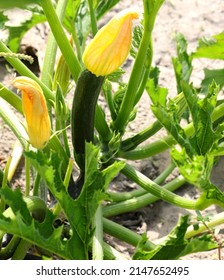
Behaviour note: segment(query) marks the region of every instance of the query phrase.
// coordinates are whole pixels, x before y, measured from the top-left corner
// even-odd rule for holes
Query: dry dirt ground
[[[189,51],[191,52],[196,48],[198,39],[203,36],[211,36],[219,33],[223,31],[224,21],[224,2],[221,0],[209,0],[205,1],[201,0],[167,0],[161,9],[155,25],[153,34],[154,52],[153,65],[157,65],[160,69],[160,85],[169,88],[169,95],[174,96],[176,91],[174,73],[172,69],[171,57],[175,56],[176,46],[173,38],[176,31],[183,33],[189,43]],[[151,241],[161,238],[167,234],[175,225],[181,215],[189,214],[189,211],[176,207],[161,201],[153,204],[133,213],[125,214],[117,218],[120,223],[141,233],[146,231],[148,236]],[[134,166],[152,179],[162,171],[170,163],[169,152],[166,152],[148,160],[134,162]],[[38,51],[38,56],[41,67],[42,65],[47,37],[49,28],[45,25],[40,25],[32,30],[23,38],[23,43],[34,46]],[[129,134],[133,134],[138,131],[148,126],[153,120],[153,116],[150,110],[150,104],[148,96],[145,93],[138,107],[138,112],[136,120],[129,127]],[[15,139],[6,125],[0,119],[0,166],[3,167],[8,156],[11,152]],[[192,77],[192,81],[197,85],[203,77],[203,67],[224,67],[220,62],[214,62],[203,60],[198,60],[194,62],[194,69]],[[112,15],[125,8],[133,8],[142,12],[142,1],[138,0],[122,0],[116,8],[104,18],[102,23],[107,21]],[[219,186],[224,192],[224,186],[223,159],[215,166],[212,178],[213,182]],[[118,176],[112,187],[119,189],[132,188],[137,187],[122,176]],[[186,185],[176,192],[179,194],[194,199],[199,195],[196,190],[190,186]],[[217,259],[217,250],[212,252],[200,253],[185,257],[185,259]],[[7,85],[9,85],[13,75],[8,73],[5,68],[1,67],[0,76],[0,80]],[[110,240],[118,249],[127,254],[131,253],[133,248],[122,243],[117,244],[115,239]],[[206,212],[213,213],[217,213],[222,210],[217,207],[211,207]],[[14,178],[14,184],[22,184],[23,176]],[[165,132],[163,131],[154,136],[151,140],[162,138]],[[221,227],[219,234],[220,239],[224,237],[224,227]],[[128,60],[126,64],[128,70],[132,60]],[[22,14],[17,10],[17,17]],[[172,176],[176,176],[177,172],[176,170]],[[20,171],[23,174],[22,168]]]

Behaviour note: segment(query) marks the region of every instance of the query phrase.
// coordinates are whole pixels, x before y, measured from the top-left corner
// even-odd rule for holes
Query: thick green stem
[[[118,152],[117,156],[123,158],[131,160],[137,160],[147,158],[155,155],[165,151],[166,150],[176,143],[175,139],[170,135],[147,145],[138,148],[134,150],[125,152],[121,151]],[[214,111],[212,115],[212,121],[214,122],[224,115],[224,103],[222,103],[214,109]],[[193,123],[189,123],[184,129],[185,133],[189,137],[193,135],[194,131]]]
[[[36,176],[34,183],[33,190],[33,196],[38,196],[39,192],[39,187],[41,179],[41,177],[39,173],[37,173]]]
[[[133,109],[135,101],[136,93],[138,89],[142,77],[143,65],[144,65],[148,50],[151,40],[151,33],[153,28],[154,27],[150,25],[151,23],[150,18],[149,20],[150,14],[149,9],[147,1],[144,1],[144,31],[141,43],[139,49],[131,74],[128,84],[126,92],[122,101],[122,103],[116,119],[114,123],[114,126],[117,131],[122,131],[127,122],[131,112]]]
[[[103,210],[104,217],[116,216],[117,215],[133,211],[137,211],[136,210],[151,204],[159,200],[160,198],[150,193],[148,193],[137,197],[133,197],[124,201],[105,206]],[[174,191],[183,185],[187,181],[182,177],[184,176],[179,176],[170,182],[166,184],[162,187],[160,187],[162,191],[170,192]]]
[[[123,254],[119,252],[111,246],[109,245],[105,242],[102,243],[103,247],[104,260],[127,260],[128,258]],[[90,242],[89,247],[89,251],[93,250],[92,249],[92,242]],[[0,256],[1,258],[1,253]]]
[[[75,44],[77,55],[79,61],[82,66],[82,51],[79,41],[76,30],[75,25],[76,24],[71,24],[73,25],[72,34],[72,38]]]
[[[114,128],[119,131],[123,131],[125,125],[126,125],[131,112],[136,104],[136,103],[141,96],[143,92],[145,83],[147,82],[146,76],[143,75],[144,71],[144,67],[146,67],[146,74],[150,70],[152,59],[153,54],[152,41],[152,33],[154,26],[156,17],[158,12],[164,1],[165,0],[154,1],[150,0],[143,0],[144,8],[144,31],[137,56],[136,57],[125,95],[122,102],[117,118],[114,123]]]
[[[104,84],[103,86],[103,90],[104,94],[108,107],[109,108],[111,117],[113,121],[115,120],[117,115],[116,112],[114,104],[113,96],[112,91],[112,87],[111,82],[106,79]]]
[[[103,223],[104,231],[109,234],[123,241],[136,247],[141,240],[142,237],[136,233],[116,223],[105,218],[103,218]],[[147,250],[153,250],[156,246],[156,245],[149,241],[147,241],[144,246],[144,249]]]
[[[124,201],[129,199],[138,197],[143,195],[147,193],[148,192],[144,189],[140,188],[139,189],[128,192],[120,192],[122,193],[114,192],[108,192],[109,195],[111,200],[114,202],[119,202]],[[154,181],[155,183],[159,185],[163,183],[165,180],[171,173],[174,169],[176,167],[174,163],[171,163]]]
[[[6,164],[2,180],[0,187],[3,189],[8,187],[8,183],[7,179],[8,177],[8,173],[10,166],[12,158],[10,155],[9,157]],[[2,213],[5,209],[6,204],[4,198],[2,197],[0,197],[0,213]]]
[[[12,238],[5,248],[2,248],[0,251],[0,260],[6,260],[11,258],[17,247],[18,246],[21,239],[19,237],[15,236],[12,237]]]
[[[96,18],[93,5],[93,0],[88,0],[89,9],[90,13],[91,22],[92,32],[93,37],[95,36],[98,30],[97,25]]]
[[[115,249],[109,245],[105,242],[103,242],[104,256],[104,260],[126,260],[129,258],[127,257],[123,254],[119,252]]]
[[[57,43],[51,31],[48,37],[48,40],[45,53],[43,67],[41,73],[41,80],[44,84],[50,88],[51,88],[51,83],[53,75],[55,63],[57,48]],[[56,9],[56,13],[60,22],[62,22],[65,13],[66,7],[68,0],[59,0]]]
[[[25,196],[29,196],[30,192],[30,159],[27,157],[25,157]],[[27,150],[28,152],[29,148],[29,145],[28,143],[26,151]]]
[[[12,158],[7,177],[10,183],[15,173],[19,163],[22,157],[23,153],[23,148],[21,144],[17,138],[16,140],[13,149],[12,154]]]
[[[110,129],[106,121],[104,112],[103,111],[101,107],[97,104],[96,106],[95,117],[95,127],[101,138],[101,141],[105,143],[108,143],[110,141],[111,137],[112,134]]]
[[[92,250],[93,260],[102,260],[104,259],[103,246],[103,230],[102,211],[102,207],[103,206],[99,205],[94,218],[94,223],[93,225],[95,229],[92,244]]]
[[[152,136],[159,131],[162,127],[161,123],[159,121],[155,121],[154,123],[145,129],[138,133],[132,137],[128,138],[121,142],[121,153],[132,150],[135,148],[140,144],[151,137]],[[119,153],[120,155],[120,152]]]
[[[22,239],[19,243],[14,253],[13,254],[11,259],[14,260],[23,260],[27,253],[27,252],[32,245],[31,243],[27,241]]]
[[[212,228],[216,226],[220,225],[224,223],[224,212],[222,212],[217,214],[208,221],[207,220],[206,225],[204,224],[199,224],[199,227],[196,231],[193,226],[190,226],[187,231],[184,238],[189,239],[206,231],[207,231],[207,228]]]
[[[68,140],[67,133],[65,128],[66,126],[66,122],[64,121],[63,120],[61,125],[62,127],[62,133],[63,141],[66,153],[69,158],[70,156],[70,149]]]
[[[196,206],[196,201],[192,200],[186,199],[173,193],[166,189],[161,187],[140,172],[136,170],[131,166],[127,164],[126,164],[124,168],[120,171],[126,176],[133,181],[138,184],[148,192],[154,195],[163,200],[182,208],[191,209],[197,209]]]
[[[148,81],[150,70],[149,66],[145,71],[145,72],[142,79],[141,83],[136,94],[134,105],[134,106],[138,103],[142,96],[146,86],[147,81]],[[149,52],[152,54],[152,50]],[[151,54],[151,58],[152,60],[152,56]],[[151,48],[152,49],[152,45]]]
[[[76,56],[68,39],[65,33],[58,17],[56,13],[53,5],[51,0],[43,0],[45,1],[41,1],[41,4],[43,9],[46,16],[52,32],[63,55],[68,66],[75,81],[77,82],[80,73],[82,69],[82,68]]]

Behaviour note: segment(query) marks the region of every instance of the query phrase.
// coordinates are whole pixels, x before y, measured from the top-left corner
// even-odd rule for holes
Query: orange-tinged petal
[[[131,11],[123,11],[117,15],[110,20],[104,27],[100,29],[96,35],[87,47],[83,55],[83,61],[86,68],[91,72],[97,76],[104,76],[109,74],[113,72],[123,64],[129,53],[132,39],[132,20],[138,18],[138,13]]]
[[[38,149],[42,149],[48,141],[50,137],[51,131],[50,121],[47,107],[45,98],[42,91],[41,87],[33,80],[27,77],[21,76],[14,79],[13,83],[14,87],[18,88],[22,93],[22,100],[23,110],[26,121],[27,133],[28,133],[30,142],[32,146]]]

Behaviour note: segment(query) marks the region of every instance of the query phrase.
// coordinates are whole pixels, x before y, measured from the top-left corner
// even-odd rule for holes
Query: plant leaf
[[[163,88],[158,86],[157,81],[158,80],[154,78],[147,80],[146,89],[148,94],[150,98],[151,99],[154,106],[159,106],[157,105],[164,107],[166,106],[166,99],[168,92],[167,88]]]
[[[100,0],[97,5],[95,13],[96,13],[96,18],[99,19],[107,12],[112,8],[119,2],[121,1],[119,0],[110,0],[104,1],[106,0]]]
[[[186,231],[189,225],[188,220],[188,216],[182,216],[177,224],[162,243],[156,246],[156,248],[148,252],[143,250],[146,239],[143,239],[140,243],[133,257],[134,260],[176,260],[183,256],[188,254],[207,250],[217,248],[217,244],[213,241],[211,236],[207,235],[202,235],[204,236],[198,238],[194,238],[187,240],[184,238]]]
[[[201,87],[201,92],[203,93],[207,93],[208,91],[209,86],[213,81],[222,88],[224,85],[224,69],[215,69],[213,70],[206,68],[204,70],[204,79],[202,80]]]
[[[204,155],[212,149],[213,145],[215,142],[220,136],[219,132],[218,135],[213,129],[212,119],[211,117],[216,105],[217,97],[219,91],[219,87],[214,82],[209,86],[209,91],[207,95],[204,99],[200,100],[197,102],[198,106],[198,118],[197,122],[194,123],[195,129],[195,136],[192,138],[195,138],[199,152],[200,155]]]
[[[190,55],[188,55],[187,50],[187,41],[184,36],[180,33],[176,33],[175,38],[177,46],[177,57],[173,57],[172,60],[173,66],[174,68],[177,85],[177,91],[179,94],[182,90],[181,82],[184,81],[189,84],[189,82],[193,67],[192,66],[192,59]]]
[[[45,15],[40,11],[42,10],[36,8],[36,7],[29,10],[33,11],[32,12],[32,14],[31,18],[23,22],[21,22],[19,26],[7,26],[7,28],[9,31],[8,45],[12,52],[18,52],[18,51],[22,38],[26,32],[34,26],[47,20],[46,19]]]
[[[36,152],[30,151],[25,153],[25,156],[29,158],[31,163],[36,169],[44,180],[45,180],[46,184],[62,208],[64,213],[68,220],[72,230],[72,236],[69,240],[64,243],[64,249],[66,252],[66,256],[69,256],[69,259],[87,259],[87,244],[84,243],[85,239],[85,231],[88,231],[88,228],[83,229],[86,225],[85,223],[81,223],[80,219],[85,221],[84,217],[85,217],[84,213],[81,210],[81,216],[79,215],[80,213],[76,213],[75,201],[71,198],[64,187],[60,172],[60,166],[61,164],[60,159],[56,153],[53,153],[49,159],[43,152],[40,151]],[[76,224],[78,219],[78,225]],[[76,248],[76,250],[73,249]]]
[[[18,0],[20,1],[16,0],[11,0],[9,1],[1,1],[0,4],[0,9],[7,9],[16,7],[20,7],[22,8],[27,5],[34,4],[39,4],[40,0]]]
[[[81,0],[75,0],[77,1],[72,0],[68,0],[67,7],[66,5],[66,10],[64,20],[63,22],[66,29],[71,33],[73,33],[74,29],[74,22],[77,16],[77,13],[81,3]]]
[[[0,11],[0,29],[4,29],[5,28],[5,24],[8,20],[8,18],[5,14],[4,16],[4,12],[2,11]]]
[[[76,18],[75,19],[75,25],[77,36],[79,40],[81,48],[84,49],[85,43],[88,36],[90,32],[91,28],[90,15],[89,13],[87,1],[82,1],[79,6]]]
[[[224,32],[221,33],[216,35],[214,35],[211,39],[203,38],[199,40],[199,44],[196,51],[192,55],[193,58],[204,58],[215,59],[219,59],[223,60],[224,58],[224,54],[223,50],[224,46]]]
[[[73,258],[65,250],[65,242],[61,238],[62,228],[54,229],[53,225],[55,218],[51,211],[46,208],[45,220],[41,223],[32,218],[24,201],[21,193],[19,189],[17,189],[14,191],[9,188],[6,189],[1,189],[1,194],[7,202],[10,208],[11,207],[13,212],[15,216],[11,218],[6,217],[0,212],[0,229],[5,232],[17,235],[18,236],[29,241],[30,242],[46,249],[54,253],[63,258],[68,259]]]
[[[142,39],[144,29],[143,31],[143,25],[141,24],[136,26],[135,26],[133,30],[133,36],[132,43],[130,51],[130,55],[134,58],[136,58],[139,47]]]
[[[96,210],[106,196],[105,191],[109,183],[112,179],[123,167],[123,163],[116,163],[101,172],[98,165],[99,150],[91,144],[86,143],[86,160],[85,164],[86,168],[85,181],[81,193],[77,199],[73,200],[68,193],[63,184],[60,167],[61,163],[60,158],[55,152],[49,159],[44,153],[39,151],[36,153],[31,151],[24,154],[30,159],[33,166],[34,166],[45,181],[51,192],[57,200],[63,210],[64,213],[68,220],[72,230],[72,236],[65,244],[64,250],[67,251],[65,255],[73,259],[87,259],[88,257],[89,241],[90,243],[93,233],[92,223]]]

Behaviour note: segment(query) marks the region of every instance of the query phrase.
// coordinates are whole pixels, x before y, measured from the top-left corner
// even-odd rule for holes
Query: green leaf
[[[5,189],[1,189],[1,194],[5,199],[6,203],[9,205],[11,205],[12,211],[17,215],[19,215],[25,224],[30,225],[32,219],[30,214],[26,206],[26,204],[23,200],[21,191],[18,189],[16,189],[13,193],[10,188],[3,188]]]
[[[60,167],[61,163],[57,153],[53,153],[49,159],[42,151],[34,152],[30,151],[25,153],[25,157],[29,157],[31,163],[37,170],[46,183],[51,192],[57,200],[61,207],[71,226],[72,232],[72,236],[65,244],[64,250],[65,250],[67,255],[71,259],[87,259],[87,251],[88,243],[85,243],[86,235],[86,231],[90,230],[85,225],[85,214],[79,209],[80,213],[76,213],[76,204],[74,200],[70,197],[66,190],[61,177],[60,171]],[[74,250],[75,247],[78,250]]]
[[[34,4],[39,4],[40,2],[40,0],[18,0],[20,1],[16,0],[1,0],[0,5],[0,9],[7,9],[16,7],[20,7],[22,8],[27,5]]]
[[[36,8],[32,8],[31,11],[32,11],[32,15],[31,18],[23,22],[21,22],[19,26],[9,26],[7,27],[9,31],[8,45],[11,50],[11,51],[16,52],[18,51],[22,38],[26,32],[34,26],[47,20],[44,14],[40,10]]]
[[[166,105],[166,99],[168,92],[167,88],[164,88],[157,86],[156,79],[153,78],[148,80],[146,85],[146,89],[149,96],[152,101],[152,102],[155,106],[159,105],[165,107]]]
[[[202,192],[200,196],[197,200],[196,206],[198,210],[203,210],[207,208],[212,205],[217,205],[221,207],[222,208],[224,208],[224,192],[221,191],[218,187],[213,184],[208,180],[206,185],[202,186]]]
[[[192,87],[194,86],[188,84],[187,82],[183,81],[181,83],[181,87],[183,91],[184,96],[191,114],[192,119],[194,124],[198,122],[198,98],[196,90]]]
[[[195,154],[191,157],[187,154],[185,149],[177,149],[173,148],[171,151],[171,156],[175,163],[178,167],[180,172],[188,182],[198,187],[202,190],[208,186],[210,185],[208,183],[211,171],[211,170],[213,163],[213,157],[206,157],[199,155]]]
[[[84,48],[86,40],[90,32],[91,28],[90,16],[89,12],[88,5],[87,1],[81,1],[81,3],[79,7],[75,21],[75,25],[76,31],[80,44],[81,48],[85,49]]]
[[[122,77],[122,76],[125,72],[122,68],[118,68],[117,70],[112,73],[108,75],[107,74],[107,78],[109,81],[119,83]]]
[[[217,139],[219,137],[219,133],[218,136],[213,129],[212,119],[211,117],[216,105],[217,97],[219,91],[219,87],[214,83],[212,83],[209,88],[209,92],[207,96],[203,99],[198,101],[198,121],[194,123],[195,127],[195,134],[194,138],[196,139],[198,150],[199,148],[199,154],[204,155],[212,149],[214,143]]]
[[[181,85],[182,81],[185,81],[186,83],[190,83],[189,82],[193,67],[192,66],[192,60],[191,56],[188,55],[187,50],[187,41],[184,36],[180,33],[176,33],[175,40],[176,40],[177,48],[177,57],[173,57],[172,60],[173,65],[175,73],[176,80],[177,86],[177,91],[179,94],[182,90],[182,86]]]
[[[4,16],[4,12],[2,11],[0,11],[0,29],[4,29],[5,28],[5,24],[8,20],[8,18],[5,14]]]
[[[209,234],[203,234],[202,236],[196,237],[191,239],[188,243],[184,250],[182,251],[180,256],[178,257],[182,257],[189,254],[195,253],[208,251],[214,249],[218,247],[216,242],[214,241],[213,236],[212,236]]]
[[[182,216],[177,224],[162,243],[156,246],[156,248],[148,252],[143,250],[146,240],[144,239],[140,243],[134,255],[133,254],[133,259],[138,260],[176,260],[188,254],[212,249],[217,248],[217,244],[213,241],[212,237],[208,235],[204,235],[198,238],[194,238],[187,240],[184,238],[186,231],[189,225],[188,220],[188,216]]]
[[[93,235],[93,231],[92,224],[95,213],[98,207],[106,197],[105,191],[113,177],[123,168],[123,163],[115,164],[102,171],[99,170],[99,150],[91,144],[86,144],[86,156],[85,169],[86,171],[84,184],[80,196],[75,200],[72,199],[65,188],[62,181],[60,167],[61,163],[60,158],[57,153],[53,153],[49,159],[43,152],[26,152],[25,156],[29,157],[30,161],[45,181],[51,192],[57,200],[69,222],[72,230],[72,236],[65,244],[64,250],[66,251],[66,255],[73,259],[88,259],[88,252],[89,244]]]
[[[121,1],[119,0],[110,0],[104,1],[106,0],[100,0],[99,2],[98,0],[98,5],[97,5],[95,13],[96,13],[96,18],[99,19],[112,8],[119,2]]]
[[[178,143],[183,147],[184,147],[189,154],[193,154],[193,152],[189,140],[186,135],[183,128],[179,125],[180,117],[180,111],[181,113],[186,106],[182,104],[183,96],[179,95],[174,99],[167,104],[166,97],[168,92],[166,88],[155,87],[153,79],[152,79],[147,82],[146,89],[153,103],[151,107],[152,111],[158,120],[173,137],[176,141]]]
[[[114,108],[116,112],[117,113],[118,113],[123,99],[125,93],[127,88],[127,84],[123,83],[120,83],[117,91],[115,92],[113,100],[114,104]]]
[[[66,12],[65,16],[70,18],[72,21],[76,16],[78,11],[79,5],[80,7],[81,0],[75,0],[77,1],[72,0],[68,0],[68,2],[66,6]]]
[[[77,1],[72,0],[68,0],[68,2],[66,8],[65,15],[63,23],[67,30],[71,33],[73,33],[74,29],[74,22],[77,16],[78,10],[80,6],[81,2],[81,0],[75,0]]]
[[[16,235],[26,240],[55,254],[63,258],[68,259],[72,259],[72,256],[67,253],[65,246],[65,242],[61,239],[62,227],[55,229],[53,225],[55,218],[51,211],[46,208],[45,218],[43,222],[39,222],[33,218],[32,218],[24,201],[21,193],[19,189],[17,189],[14,191],[9,188],[6,189],[1,190],[1,194],[7,202],[10,208],[11,207],[13,212],[15,216],[11,218],[7,218],[2,214],[0,212],[0,229],[5,232]]]
[[[142,22],[141,24],[134,27],[133,32],[133,36],[132,43],[130,51],[130,55],[134,58],[136,58],[140,44],[142,39],[143,33],[144,32]]]
[[[219,91],[219,87],[213,82],[209,87],[209,91],[207,95],[203,99],[199,99],[198,95],[192,86],[187,84],[186,82],[181,82],[184,95],[191,113],[192,118],[195,130],[194,134],[190,140],[192,146],[195,150],[198,155],[204,155],[211,150],[213,146],[216,142],[221,136],[221,135],[213,130],[213,123],[211,117],[216,105],[217,97]]]
[[[201,87],[201,92],[203,93],[207,93],[208,91],[209,86],[213,81],[222,88],[224,85],[224,69],[217,69],[213,70],[206,68],[204,70],[204,79],[202,80]]]
[[[152,79],[153,79],[155,88],[158,88],[159,84],[159,77],[160,71],[159,67],[155,66],[156,67],[151,67],[150,69],[149,78]]]
[[[223,50],[224,46],[224,32],[221,33],[216,35],[214,35],[211,39],[203,38],[199,40],[199,44],[196,51],[192,55],[193,58],[204,58],[215,59],[219,59],[223,60],[224,58],[224,54]]]

